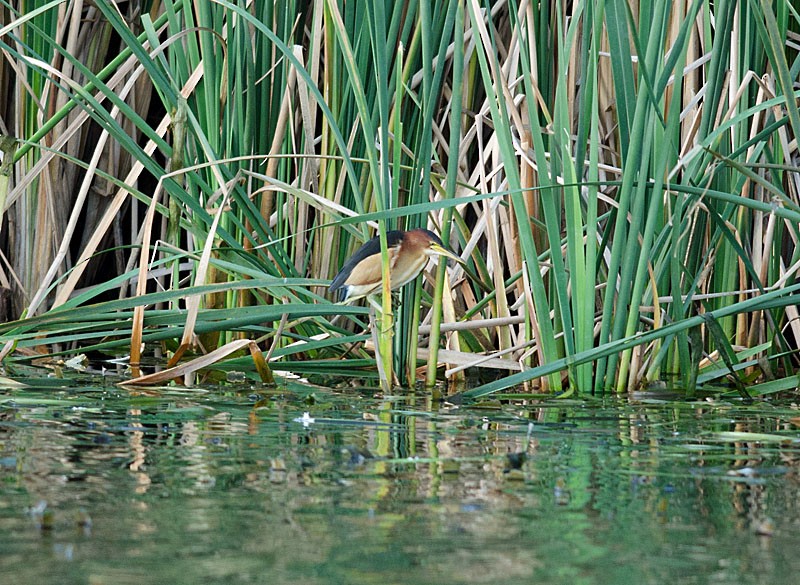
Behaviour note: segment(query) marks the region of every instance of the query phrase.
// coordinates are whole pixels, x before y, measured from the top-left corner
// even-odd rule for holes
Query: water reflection
[[[99,389],[38,404],[36,391],[7,391],[18,402],[0,414],[0,563],[16,583],[184,583],[215,582],[246,583],[635,583],[774,583],[789,582],[800,568],[798,463],[800,451],[793,407],[605,402],[506,405],[491,409],[446,408],[415,396],[380,401],[357,394],[320,394],[311,402],[280,394],[265,400],[245,392],[168,393],[134,397]]]

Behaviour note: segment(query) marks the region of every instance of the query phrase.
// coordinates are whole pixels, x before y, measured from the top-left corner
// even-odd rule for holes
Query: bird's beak
[[[434,243],[429,248],[429,254],[434,255],[444,256],[457,262],[463,265],[464,261],[457,255],[451,251],[444,247]]]

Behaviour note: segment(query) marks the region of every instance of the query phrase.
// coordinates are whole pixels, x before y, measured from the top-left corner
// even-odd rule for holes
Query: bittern
[[[438,236],[426,229],[415,229],[408,231],[393,230],[386,232],[391,286],[392,291],[396,290],[415,279],[432,256],[443,256],[463,263],[458,256],[446,248]],[[342,302],[354,300],[378,293],[382,285],[382,266],[380,241],[378,235],[360,247],[343,266],[331,283],[329,288],[332,293],[338,291]]]

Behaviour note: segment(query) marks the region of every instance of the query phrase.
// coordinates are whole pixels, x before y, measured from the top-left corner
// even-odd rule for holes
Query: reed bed
[[[173,367],[158,380],[210,370],[241,369],[269,381],[271,370],[303,375],[380,378],[385,385],[478,379],[462,396],[473,399],[524,384],[533,392],[622,392],[664,381],[691,394],[698,386],[724,383],[749,396],[797,387],[799,176],[800,15],[789,0],[543,2],[462,0],[227,2],[11,2],[0,0],[0,129],[3,160],[0,169],[0,355],[7,367],[43,354],[129,354],[135,383],[140,361]],[[372,235],[416,227],[434,229],[466,262],[465,267],[442,265],[403,290],[369,334],[366,308],[336,305],[325,286],[346,258]]]

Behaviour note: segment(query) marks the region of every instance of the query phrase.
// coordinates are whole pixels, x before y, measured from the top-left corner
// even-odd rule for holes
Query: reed
[[[164,0],[148,14],[122,13],[114,4],[55,0],[36,8],[1,0],[0,130],[18,142],[3,151],[9,182],[0,181],[0,286],[11,290],[11,320],[0,325],[1,354],[10,365],[36,351],[91,351],[171,356],[176,363],[186,349],[207,352],[245,338],[258,341],[274,369],[337,376],[374,376],[378,352],[384,386],[415,383],[419,355],[428,355],[427,383],[442,375],[439,348],[446,349],[445,377],[501,373],[464,394],[474,399],[521,383],[550,392],[622,392],[663,379],[692,392],[696,383],[719,383],[719,370],[736,379],[769,376],[792,377],[800,329],[794,294],[798,267],[798,93],[800,15],[789,0],[543,2],[462,0],[251,2]],[[467,261],[466,267],[439,267],[431,284],[424,278],[402,290],[398,309],[386,294],[375,346],[370,341],[366,308],[336,306],[323,286],[358,245],[378,233],[421,226],[436,229]],[[777,391],[776,383],[750,392]]]

